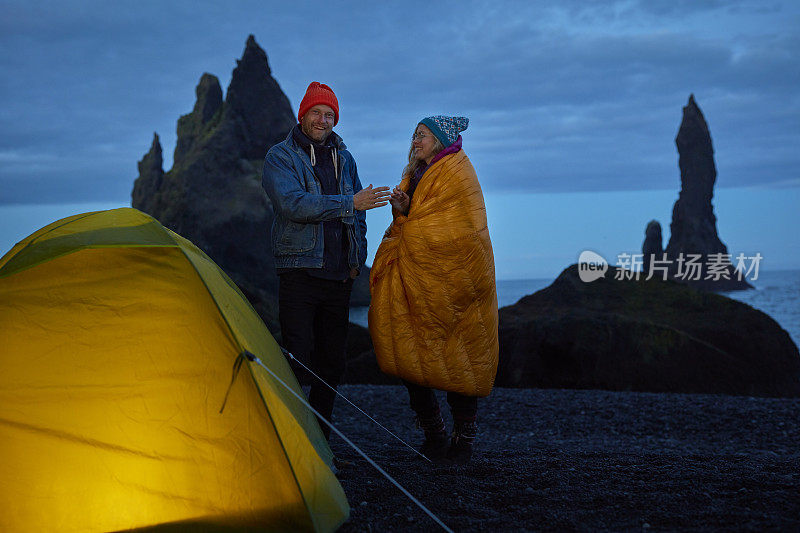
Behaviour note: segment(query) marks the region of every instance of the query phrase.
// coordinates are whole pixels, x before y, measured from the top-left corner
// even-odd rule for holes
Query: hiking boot
[[[477,427],[474,421],[465,422],[457,420],[454,424],[453,432],[450,439],[450,445],[447,451],[447,458],[451,463],[463,465],[469,463],[473,451],[474,441],[477,434]]]
[[[425,440],[419,450],[425,457],[434,462],[440,461],[445,458],[448,450],[449,439],[445,431],[440,434],[436,434],[426,435]]]
[[[438,461],[444,459],[447,453],[448,445],[448,437],[445,428],[444,422],[439,411],[429,418],[416,417],[417,426],[423,430],[425,435],[425,439],[422,445],[419,449],[419,452],[432,461]]]

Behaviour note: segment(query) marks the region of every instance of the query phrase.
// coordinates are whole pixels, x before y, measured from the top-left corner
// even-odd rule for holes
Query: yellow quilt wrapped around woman
[[[487,396],[492,389],[498,362],[498,316],[493,254],[488,230],[484,199],[474,168],[462,149],[437,161],[423,175],[412,197],[408,216],[396,215],[377,252],[370,274],[371,302],[369,313],[369,326],[379,366],[383,372],[423,386],[474,396]],[[410,180],[406,177],[399,186],[403,191],[408,190]]]

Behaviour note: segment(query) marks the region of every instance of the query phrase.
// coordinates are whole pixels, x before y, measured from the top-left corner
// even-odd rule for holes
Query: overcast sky
[[[800,2],[791,1],[710,1],[690,0],[602,2],[404,2],[389,6],[379,2],[234,2],[224,8],[221,2],[3,2],[0,29],[0,101],[0,204],[129,200],[137,162],[149,147],[154,130],[162,137],[168,170],[174,148],[176,120],[193,107],[195,86],[204,71],[218,75],[225,89],[250,32],[266,51],[274,75],[295,108],[310,80],[328,82],[341,102],[340,132],[356,157],[365,181],[396,183],[416,120],[429,114],[464,114],[472,119],[464,141],[486,190],[539,192],[671,189],[679,184],[674,139],[688,95],[693,92],[709,123],[717,155],[720,187],[755,185],[770,187],[800,186],[800,63]]]
[[[0,0],[0,219],[0,248],[5,249],[28,233],[81,206],[128,206],[138,164],[157,131],[162,140],[166,171],[171,167],[177,119],[194,107],[195,87],[204,71],[217,75],[225,90],[250,33],[265,50],[274,76],[296,109],[309,81],[331,84],[339,98],[341,119],[337,129],[356,158],[363,183],[395,186],[406,158],[412,130],[420,118],[434,114],[463,114],[472,120],[463,140],[486,195],[499,274],[508,277],[550,276],[577,258],[582,246],[606,247],[610,253],[637,251],[648,217],[659,217],[668,240],[669,215],[680,185],[674,140],[688,96],[693,92],[710,125],[719,173],[715,201],[721,236],[735,254],[739,249],[768,251],[775,265],[800,267],[800,248],[795,229],[800,223],[794,204],[800,193],[800,1],[719,1],[713,0],[583,1],[333,2],[68,1],[38,2]],[[373,251],[390,215],[376,210],[369,215]],[[49,204],[53,208],[24,207],[30,204]]]

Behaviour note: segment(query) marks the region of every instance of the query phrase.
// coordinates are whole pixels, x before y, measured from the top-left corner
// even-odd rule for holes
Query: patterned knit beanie
[[[306,113],[310,109],[316,105],[326,105],[332,108],[335,115],[334,126],[338,123],[339,117],[339,106],[338,101],[334,93],[330,87],[324,84],[317,82],[312,82],[308,87],[306,92],[300,104],[298,115],[298,122],[302,122],[302,118]]]
[[[424,118],[418,123],[424,125],[429,128],[436,138],[441,142],[444,147],[448,147],[457,140],[459,133],[466,130],[469,123],[469,119],[465,117],[452,117],[439,115]]]

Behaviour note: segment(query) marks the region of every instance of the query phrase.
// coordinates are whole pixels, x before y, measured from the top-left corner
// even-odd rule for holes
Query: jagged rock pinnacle
[[[177,128],[177,141],[174,156],[174,163],[179,166],[194,146],[196,139],[202,136],[204,130],[209,127],[209,123],[222,105],[222,91],[217,77],[204,72],[195,90],[196,96],[196,101],[192,112],[179,118]]]
[[[196,96],[197,98],[193,112],[198,115],[202,124],[207,123],[222,105],[222,91],[217,77],[211,74],[205,73],[204,72],[196,89]]]
[[[681,255],[700,254],[706,264],[711,254],[727,254],[727,248],[718,236],[712,201],[717,173],[714,160],[714,152],[710,132],[706,121],[692,94],[683,110],[683,118],[675,140],[679,155],[679,164],[681,179],[681,191],[673,209],[670,239],[665,252],[674,264]],[[715,288],[722,290],[750,287],[746,282],[707,281],[702,279],[692,285],[703,288]],[[728,270],[732,278],[733,270],[732,265]],[[700,277],[705,278],[705,269]]]
[[[242,137],[240,143],[244,149],[246,159],[263,158],[267,148],[284,139],[286,133],[296,121],[289,102],[276,81],[272,78],[266,54],[250,35],[241,59],[237,61],[226,96],[223,121],[236,121],[240,126],[237,130]]]
[[[687,253],[714,253],[725,252],[725,247],[718,238],[715,217],[712,204],[713,190],[717,175],[713,155],[711,136],[706,121],[692,96],[683,110],[683,118],[675,141],[679,154],[679,165],[681,177],[681,189],[679,198],[674,207],[670,241],[667,247],[667,252],[672,255],[682,252]]]
[[[154,131],[154,137],[150,149],[138,164],[139,176],[134,183],[132,195],[132,205],[151,206],[150,202],[162,185],[164,173],[163,168],[163,156],[159,135]]]
[[[253,61],[256,63],[263,63],[266,68],[266,74],[271,76],[271,71],[266,54],[256,41],[254,35],[250,34],[247,39],[245,49],[241,59],[237,61],[237,65],[243,61]]]
[[[650,269],[651,257],[658,260],[662,259],[663,249],[662,228],[659,222],[655,220],[651,220],[647,225],[645,232],[645,239],[642,246],[644,272],[648,273]]]

